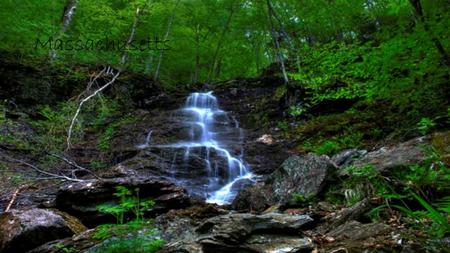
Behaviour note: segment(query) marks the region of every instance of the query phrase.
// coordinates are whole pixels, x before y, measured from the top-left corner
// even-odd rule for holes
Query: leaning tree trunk
[[[423,25],[425,30],[429,35],[431,39],[431,40],[440,54],[443,60],[443,62],[446,66],[450,66],[450,56],[440,41],[439,38],[432,34],[431,30],[427,21],[424,14],[421,2],[420,0],[409,0],[409,1],[413,7],[416,15],[419,19]]]
[[[59,32],[57,36],[57,38],[61,37],[67,30],[72,22],[77,6],[77,0],[69,0],[65,6],[64,9],[63,13],[61,30]],[[55,50],[53,49],[51,50],[50,51],[50,56],[51,60],[53,60],[57,58],[57,54]]]
[[[119,65],[122,67],[126,62],[128,57],[128,50],[130,46],[133,41],[135,36],[136,30],[138,24],[140,13],[140,11],[139,6],[136,10],[134,19],[130,34],[127,40],[124,51],[121,58]]]

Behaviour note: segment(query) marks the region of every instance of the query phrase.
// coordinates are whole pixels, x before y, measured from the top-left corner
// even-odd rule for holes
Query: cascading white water
[[[189,124],[189,140],[173,144],[167,146],[178,148],[185,148],[184,161],[188,161],[193,149],[204,148],[206,152],[204,152],[205,169],[208,177],[208,184],[206,191],[207,202],[211,203],[224,204],[230,203],[235,196],[236,192],[232,190],[234,185],[242,180],[252,180],[253,175],[243,161],[243,147],[242,149],[243,133],[236,119],[232,123],[228,118],[226,112],[220,109],[218,105],[217,99],[211,92],[197,93],[190,94],[182,111],[188,116],[187,124]],[[238,141],[240,146],[239,155],[234,154],[225,143],[232,136],[227,136],[229,129],[236,129],[240,132]],[[219,158],[225,160],[227,164],[226,173],[219,173],[220,168],[215,160]],[[214,158],[210,157],[212,153],[216,154]],[[225,174],[225,178],[220,177]]]
[[[150,146],[151,136],[153,131],[151,130],[150,130],[147,135],[145,141],[145,143],[135,146],[140,149],[144,149],[149,147]]]

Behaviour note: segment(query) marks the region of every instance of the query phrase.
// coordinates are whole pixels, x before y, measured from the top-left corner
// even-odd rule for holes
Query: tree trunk
[[[214,72],[217,64],[217,60],[219,52],[222,46],[224,38],[231,22],[233,16],[235,12],[234,3],[233,1],[231,4],[230,11],[230,13],[227,19],[223,30],[219,39],[213,55],[212,63],[211,68],[208,74],[208,78],[207,79],[209,83],[213,77]]]
[[[424,14],[421,2],[420,0],[409,0],[415,11],[416,16],[417,16],[423,25],[425,30],[429,35],[431,39],[431,40],[440,54],[443,60],[443,62],[446,66],[450,66],[450,56],[446,51],[439,39],[431,33],[430,28]]]
[[[67,30],[69,27],[74,16],[77,5],[77,0],[69,0],[65,6],[64,9],[62,19],[62,26],[60,31],[57,36],[57,38],[61,37]],[[50,51],[50,56],[51,60],[53,60],[57,58],[57,54],[55,50],[53,49],[51,50]]]
[[[133,42],[135,35],[137,26],[139,19],[140,11],[139,6],[136,10],[134,19],[131,31],[125,46],[124,51],[119,64],[120,65],[120,69],[126,62],[128,57],[128,49],[132,42]]]
[[[170,19],[169,18],[167,29],[164,37],[164,41],[166,41],[167,40],[169,35],[170,35],[171,28],[176,12],[178,6],[181,1],[182,0],[178,0],[172,12]],[[159,57],[158,62],[154,76],[154,81],[156,82],[158,78],[160,73],[160,69],[163,57],[164,51],[162,48]]]
[[[277,33],[274,26],[273,17],[273,9],[270,0],[267,0],[267,2],[269,21],[270,27],[273,40],[277,58],[279,58],[277,60],[281,67],[281,69],[285,83],[288,84],[289,80],[287,74],[284,61],[284,58],[281,52],[280,43],[278,39]]]
[[[193,79],[194,83],[196,83],[199,81],[200,69],[200,29],[198,24],[196,28],[195,39],[196,46],[195,65],[194,75]]]

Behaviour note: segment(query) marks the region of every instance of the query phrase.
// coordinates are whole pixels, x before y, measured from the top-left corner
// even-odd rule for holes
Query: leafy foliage
[[[121,186],[116,187],[117,192],[113,194],[120,199],[120,203],[118,205],[108,204],[102,204],[97,207],[99,211],[111,214],[116,218],[118,224],[123,224],[125,220],[125,214],[130,211],[134,213],[136,221],[142,219],[142,215],[144,210],[146,210],[150,208],[154,205],[154,201],[150,200],[146,200],[144,201],[140,200],[139,195],[139,189],[137,188],[134,190],[135,196],[133,196],[133,192],[125,187]]]
[[[147,220],[143,219],[143,211],[147,210],[155,204],[152,200],[141,200],[139,197],[139,189],[131,190],[123,186],[117,186],[114,195],[120,199],[120,203],[115,205],[111,204],[104,204],[97,207],[99,211],[113,215],[117,219],[117,224],[106,224],[98,226],[93,236],[94,239],[103,241],[99,247],[95,248],[92,252],[115,252],[119,253],[126,252],[156,252],[165,242],[157,236],[157,231],[151,227],[153,226],[153,220]],[[125,223],[125,214],[129,212],[134,213],[134,220]]]
[[[379,217],[383,209],[390,208],[394,208],[402,212],[413,220],[409,221],[413,227],[417,225],[417,220],[421,225],[418,229],[427,231],[432,237],[435,236],[441,238],[450,232],[450,227],[448,221],[450,217],[449,209],[450,203],[447,197],[433,200],[433,193],[440,192],[447,192],[449,187],[447,182],[450,176],[450,170],[437,160],[432,155],[431,158],[426,164],[420,165],[413,165],[406,169],[397,171],[393,176],[389,178],[382,175],[371,166],[367,166],[360,168],[352,167],[348,167],[347,172],[352,176],[344,182],[345,196],[348,205],[352,205],[366,197],[378,197],[386,200],[386,204],[378,207],[368,214],[374,218]]]

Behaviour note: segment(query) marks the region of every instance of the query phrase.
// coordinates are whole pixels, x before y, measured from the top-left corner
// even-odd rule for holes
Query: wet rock
[[[201,234],[205,234],[206,238],[211,236],[210,232],[216,233],[216,235],[231,233],[229,239],[239,241],[241,236],[245,236],[256,231],[275,230],[279,229],[292,230],[297,230],[312,222],[312,218],[306,215],[289,215],[277,213],[267,213],[259,215],[244,213],[234,213],[230,214],[214,217],[207,220],[195,230]]]
[[[351,240],[356,241],[363,240],[369,238],[374,237],[384,232],[388,231],[389,227],[388,225],[381,223],[373,223],[363,224],[357,221],[350,221],[345,223],[326,234],[326,236],[334,238],[337,240]]]
[[[358,219],[368,211],[372,208],[371,201],[372,200],[366,199],[368,198],[362,200],[350,207],[346,208],[343,209],[336,213],[336,214],[332,219],[332,221],[330,225],[326,225],[327,229],[331,229],[336,227],[348,221],[352,220],[356,220]]]
[[[341,167],[345,167],[352,163],[354,160],[366,154],[367,152],[366,150],[348,149],[346,150],[344,150],[335,155],[331,158],[332,162],[334,162],[337,166]]]
[[[292,236],[268,235],[252,235],[246,242],[248,248],[257,252],[272,253],[270,252],[284,253],[310,252],[313,249],[314,245],[311,239],[306,237]]]
[[[176,186],[170,182],[161,178],[138,178],[120,178],[100,180],[90,180],[83,182],[72,183],[62,186],[59,190],[56,197],[56,205],[58,209],[65,211],[81,219],[84,224],[91,226],[113,221],[111,216],[98,212],[96,207],[100,204],[118,202],[118,198],[113,195],[116,191],[115,186],[124,186],[130,189],[139,189],[139,198],[144,199],[149,198],[155,200],[156,204],[152,210],[152,214],[161,213],[174,209],[185,207],[190,204],[189,197],[184,189]]]
[[[410,165],[423,163],[427,158],[425,151],[425,147],[429,144],[429,137],[419,137],[411,140],[391,147],[383,147],[377,150],[369,152],[360,158],[349,164],[358,167],[363,167],[369,165],[373,166],[377,171],[382,172],[389,171],[389,170]],[[341,170],[339,174],[342,175],[347,175],[347,172],[345,170]]]
[[[193,230],[189,229],[184,230],[183,235],[176,240],[168,243],[161,252],[298,252],[301,250],[312,249],[313,245],[311,239],[301,236],[301,229],[314,222],[308,215],[291,215],[276,213],[268,213],[260,215],[256,215],[247,213],[232,213],[211,218],[206,220]],[[190,221],[182,221],[181,226],[189,228],[189,225],[183,224]]]
[[[309,154],[304,156],[292,156],[285,160],[281,167],[269,176],[265,182],[258,183],[239,192],[232,204],[232,208],[236,210],[245,210],[261,212],[270,206],[277,204],[286,205],[290,200],[293,193],[300,194],[306,197],[311,197],[319,194],[323,187],[327,178],[336,168],[335,166],[327,156],[318,156],[313,154]]]
[[[273,193],[270,187],[261,182],[240,191],[235,198],[232,203],[232,208],[235,210],[247,210],[252,211],[261,212],[265,210],[270,206],[276,202],[274,198]]]
[[[447,132],[437,132],[431,135],[431,143],[434,148],[438,153],[439,154],[441,159],[446,165],[446,166],[450,166],[450,131],[445,131]]]
[[[311,197],[319,194],[322,189],[327,178],[336,168],[327,156],[319,156],[312,154],[308,154],[304,156],[291,156],[282,164],[281,168],[271,175],[272,187],[275,197],[279,202],[284,203],[289,201],[293,193],[299,194],[307,197]]]
[[[47,242],[62,238],[67,237],[80,232],[86,229],[77,219],[69,215],[54,210],[33,208],[34,209],[22,210],[12,210],[0,216],[0,252],[9,253],[24,252]]]
[[[29,253],[55,253],[76,252],[86,252],[100,242],[93,239],[92,237],[94,233],[95,229],[91,229],[83,232],[70,237],[49,242],[38,247],[28,252]]]
[[[245,157],[244,155],[245,160],[249,165],[252,170],[252,172],[258,175],[267,175],[272,173],[278,169],[285,159],[287,159],[289,155],[284,144],[282,143],[276,143],[269,145],[256,141],[256,139],[249,139],[255,136],[248,136],[248,140],[244,143]]]

